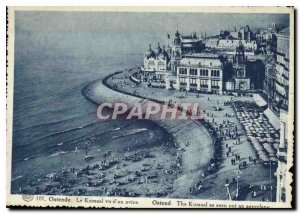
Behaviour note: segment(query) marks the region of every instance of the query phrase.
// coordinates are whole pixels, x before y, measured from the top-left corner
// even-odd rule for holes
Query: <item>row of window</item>
[[[187,68],[180,68],[179,70],[179,74],[183,74],[187,75]]]
[[[214,77],[220,77],[220,70],[211,70],[211,76]],[[208,71],[209,73],[208,69],[200,69],[200,76],[208,76]],[[194,68],[191,68],[189,74],[190,75],[192,75],[197,76],[198,74],[198,70]],[[187,69],[188,68],[179,68],[179,74],[183,74],[187,75],[188,74]]]
[[[218,70],[211,70],[211,76],[215,77],[219,77],[220,75],[220,71]]]
[[[208,84],[208,80],[202,80],[201,78],[200,82],[200,86],[207,86]],[[211,81],[211,85],[212,87],[216,87],[219,86],[219,81]],[[186,78],[179,78],[179,82],[185,84],[187,84],[187,80],[189,79]],[[196,85],[197,83],[197,79],[190,79],[190,84],[192,85]]]
[[[157,70],[165,70],[165,63],[163,62],[158,62],[157,65]],[[153,61],[149,61],[148,64],[148,69],[154,69],[155,67],[155,62]]]
[[[208,76],[208,70],[206,69],[200,69],[200,76]]]

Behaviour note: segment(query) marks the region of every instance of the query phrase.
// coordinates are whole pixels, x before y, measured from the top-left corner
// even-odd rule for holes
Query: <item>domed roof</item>
[[[165,50],[165,46],[163,46],[163,50],[161,52],[158,56],[159,59],[164,59],[162,60],[168,59],[168,55],[166,51]]]
[[[173,43],[174,41],[174,45],[180,45],[181,43],[181,39],[179,37],[175,37]]]
[[[158,55],[162,52],[162,50],[159,43],[158,44],[158,45],[155,52],[157,56]]]
[[[149,49],[146,51],[145,56],[148,58],[155,57],[155,53],[154,52],[151,48],[151,44],[149,44]]]
[[[180,45],[181,43],[180,32],[179,34],[178,29],[175,34],[174,40],[173,41],[174,45]]]

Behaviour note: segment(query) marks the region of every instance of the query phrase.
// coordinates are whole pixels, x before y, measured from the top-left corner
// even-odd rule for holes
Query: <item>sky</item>
[[[16,30],[15,43],[16,52],[21,52],[25,56],[31,53],[35,55],[56,56],[62,55],[63,56],[71,55],[89,57],[96,57],[107,56],[111,54],[143,54],[148,48],[150,43],[155,48],[158,42],[162,45],[168,45],[167,33],[173,36],[177,28],[184,35],[189,35],[193,32],[211,35],[215,35],[219,33],[221,29],[232,29],[234,27],[249,25],[250,29],[263,28],[274,23],[286,28],[289,23],[289,18],[288,14],[238,14],[204,13],[167,13],[115,12],[70,12],[62,11],[58,12],[48,11],[16,11],[15,18],[15,26]]]
[[[170,32],[174,32],[178,26],[179,31],[186,33],[194,31],[198,33],[206,31],[209,34],[216,34],[222,29],[231,29],[235,26],[237,27],[248,25],[252,28],[262,28],[273,23],[286,27],[289,23],[289,18],[287,14],[236,14],[214,13],[159,13],[121,12],[117,13],[113,12],[74,12],[28,11],[16,11],[16,28],[28,31],[58,31],[62,32],[66,31],[95,32],[114,32],[118,33],[127,31],[134,32]]]

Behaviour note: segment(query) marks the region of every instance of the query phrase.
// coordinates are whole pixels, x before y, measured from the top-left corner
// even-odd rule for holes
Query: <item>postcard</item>
[[[44,207],[135,208],[293,208],[294,193],[293,174],[294,158],[294,7],[287,7],[7,7],[7,129],[7,206]]]

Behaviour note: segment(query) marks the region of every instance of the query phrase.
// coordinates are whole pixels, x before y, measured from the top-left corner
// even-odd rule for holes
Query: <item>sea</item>
[[[96,115],[97,105],[86,99],[82,92],[83,88],[95,81],[102,78],[111,73],[139,66],[143,60],[143,48],[147,49],[147,45],[133,46],[128,43],[128,39],[121,39],[128,37],[133,41],[140,40],[140,35],[119,35],[105,33],[85,32],[47,32],[47,34],[38,32],[16,31],[15,40],[13,125],[12,162],[12,192],[18,192],[23,183],[35,177],[44,176],[54,171],[58,171],[68,165],[74,164],[77,160],[74,156],[74,151],[83,149],[93,138],[98,137],[98,141],[103,145],[109,144],[111,140],[125,133],[139,133],[139,138],[144,137],[147,142],[148,134],[142,130],[157,129],[146,121],[138,121],[134,123],[124,119],[104,121],[99,121]],[[101,150],[101,145],[94,149]],[[81,164],[79,159],[77,164]]]

